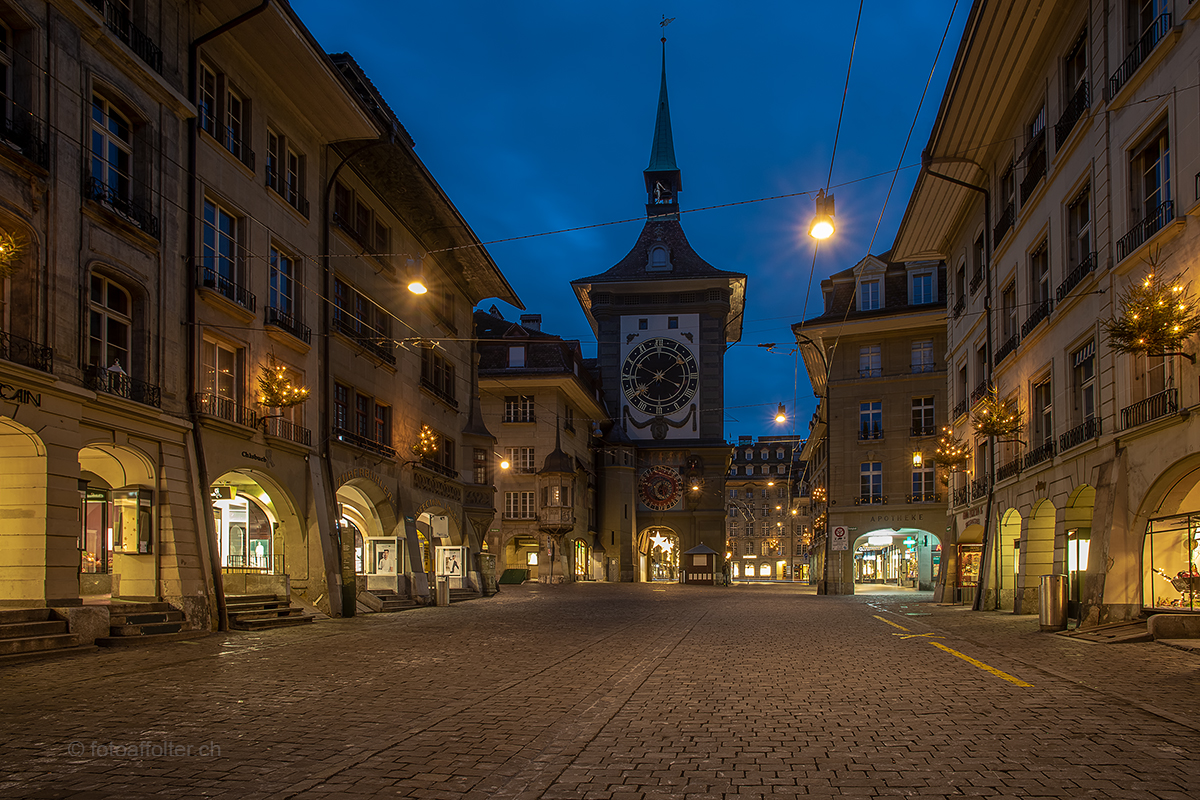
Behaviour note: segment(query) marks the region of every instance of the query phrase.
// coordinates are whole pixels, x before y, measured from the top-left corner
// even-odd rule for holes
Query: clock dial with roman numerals
[[[675,413],[691,402],[697,393],[699,376],[696,358],[684,344],[669,338],[651,338],[634,347],[625,359],[621,375],[622,391],[628,403],[645,414],[663,416]]]

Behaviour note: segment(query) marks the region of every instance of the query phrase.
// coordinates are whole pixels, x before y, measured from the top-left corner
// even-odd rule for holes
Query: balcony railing
[[[887,495],[873,495],[860,495],[854,499],[854,505],[862,505],[887,504]]]
[[[1094,417],[1059,436],[1059,450],[1064,451],[1090,440],[1099,437],[1102,431],[1101,419]]]
[[[952,311],[952,316],[956,319],[962,314],[966,306],[966,295],[960,295],[956,301]]]
[[[967,413],[967,401],[965,398],[958,402],[953,408],[951,412],[951,419],[955,419]]]
[[[254,151],[247,146],[244,136],[238,136],[227,126],[215,120],[212,115],[202,116],[199,122],[199,128],[217,141],[244,165],[253,170],[256,165],[256,159]]]
[[[1000,363],[1017,349],[1021,338],[1019,333],[1013,333],[1000,347],[996,352],[994,360],[994,364],[998,365]]]
[[[881,377],[882,373],[881,367],[865,367],[867,368],[860,367],[858,371],[860,378]]]
[[[0,138],[9,148],[18,152],[26,158],[44,168],[49,166],[48,156],[49,152],[44,135],[44,123],[30,112],[5,100],[9,115],[0,114]]]
[[[1145,218],[1140,221],[1123,237],[1117,241],[1117,257],[1118,261],[1122,260],[1174,219],[1173,201],[1169,200],[1162,203],[1150,212]]]
[[[989,488],[989,478],[985,475],[971,480],[969,484],[970,490],[970,496],[973,501],[987,496]]]
[[[970,396],[970,401],[969,405],[972,407],[979,401],[985,397],[989,393],[990,386],[987,380],[985,379],[978,384],[972,392]]]
[[[310,429],[300,426],[280,417],[273,416],[262,418],[266,434],[298,443],[305,446],[311,446],[312,438]]]
[[[1080,85],[1065,107],[1063,112],[1055,126],[1055,138],[1056,150],[1061,148],[1076,124],[1083,114],[1090,106],[1090,95],[1088,82],[1084,81]]]
[[[458,402],[455,397],[439,387],[432,381],[424,377],[420,378],[420,384],[422,388],[428,391],[443,402],[454,408],[458,408]]]
[[[983,285],[984,279],[984,274],[981,268],[974,273],[969,288],[971,293],[973,294]]]
[[[194,395],[194,404],[196,412],[203,415],[218,418],[249,427],[256,427],[258,420],[258,416],[252,408],[240,405],[234,399],[224,397],[208,392],[202,392]]]
[[[277,194],[306,218],[308,218],[310,205],[308,200],[298,191],[287,185],[274,167],[268,162],[265,185]],[[356,241],[359,236],[355,235]]]
[[[997,222],[993,230],[993,243],[998,245],[1004,236],[1012,227],[1015,221],[1015,204],[1010,201],[1001,213]]]
[[[918,493],[916,494],[910,494],[906,495],[906,502],[910,503],[938,503],[942,502],[942,495],[939,493]]]
[[[337,441],[345,443],[391,458],[396,458],[396,450],[388,445],[354,433],[348,430],[334,426],[332,430],[332,438]]]
[[[1035,308],[1022,326],[1021,335],[1023,339],[1028,337],[1029,333],[1041,322],[1049,317],[1053,307],[1053,299],[1047,298]]]
[[[1039,463],[1052,459],[1056,455],[1055,443],[1053,439],[1048,439],[1045,443],[1032,449],[1024,455],[1023,464],[1023,469],[1028,469]]]
[[[358,345],[387,364],[394,365],[397,359],[392,347],[392,338],[357,320],[335,311],[333,322],[334,330],[353,340]]]
[[[915,363],[911,364],[911,374],[918,374],[931,373],[937,371],[937,365],[932,361],[928,362],[922,363]]]
[[[210,289],[252,312],[256,310],[256,296],[245,288],[227,277],[208,267],[199,267],[199,287]]]
[[[105,24],[117,37],[131,48],[135,54],[156,72],[162,73],[162,51],[146,34],[131,22],[127,9],[111,0],[87,0],[90,4],[104,15]]]
[[[1122,88],[1147,58],[1161,40],[1171,28],[1171,18],[1169,13],[1164,13],[1155,20],[1130,51],[1125,60],[1109,79],[1109,100],[1115,97]]]
[[[1021,195],[1022,203],[1026,202],[1046,173],[1047,165],[1047,154],[1044,142],[1044,130],[1041,135],[1043,139],[1043,144],[1031,153],[1027,162],[1027,172],[1021,183]]]
[[[536,415],[531,412],[527,413],[521,413],[505,414],[502,420],[505,423],[529,423],[536,422]]]
[[[221,572],[225,574],[252,574],[285,575],[286,569],[285,558],[283,554],[261,555],[252,554],[229,554],[224,557]]]
[[[996,480],[999,482],[1019,475],[1022,467],[1022,458],[1018,456],[997,468],[996,475]]]
[[[1094,271],[1098,262],[1098,253],[1093,251],[1068,275],[1056,290],[1056,299],[1060,304],[1062,299],[1089,274]]]
[[[53,373],[53,352],[51,348],[40,345],[32,341],[10,333],[0,331],[0,358],[17,364],[49,373]]]
[[[879,426],[861,426],[858,433],[858,440],[875,440],[883,438],[883,429]]]
[[[937,426],[921,426],[913,425],[910,430],[910,435],[914,437],[935,436],[937,432]]]
[[[969,487],[964,486],[952,490],[952,505],[957,506],[965,505],[968,501],[969,497]]]
[[[1178,388],[1169,388],[1164,391],[1126,407],[1121,410],[1121,421],[1122,429],[1128,429],[1137,426],[1178,411]]]
[[[88,388],[94,391],[117,396],[157,408],[161,408],[161,391],[159,386],[133,378],[125,373],[94,364],[87,367],[85,373],[85,381]]]
[[[122,196],[105,183],[93,177],[89,177],[85,182],[84,193],[87,198],[98,202],[114,213],[124,218],[144,232],[155,238],[159,238],[159,223],[157,217],[152,214],[145,205],[139,201]]]
[[[456,479],[459,475],[459,471],[427,458],[423,458],[420,464],[421,467],[453,479]]]
[[[270,305],[265,310],[264,323],[282,329],[307,344],[311,342],[311,328],[299,321],[295,316]]]

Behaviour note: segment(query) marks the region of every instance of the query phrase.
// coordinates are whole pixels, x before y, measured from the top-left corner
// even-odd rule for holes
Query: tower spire
[[[663,28],[661,82],[654,133],[649,164],[643,173],[647,192],[647,215],[651,217],[669,216],[674,218],[679,214],[677,194],[681,189],[681,175],[676,163],[669,109],[666,74],[665,38],[665,27],[674,19],[665,17],[660,24]]]

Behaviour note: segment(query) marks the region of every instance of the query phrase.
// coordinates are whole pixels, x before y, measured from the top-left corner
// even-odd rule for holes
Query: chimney
[[[541,332],[541,327],[542,315],[538,314],[523,314],[520,318],[520,323],[522,327],[529,331],[534,331]]]

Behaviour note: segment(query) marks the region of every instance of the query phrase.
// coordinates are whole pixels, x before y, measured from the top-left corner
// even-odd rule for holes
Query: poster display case
[[[1143,605],[1147,608],[1170,610],[1200,611],[1200,511],[1149,520],[1145,534],[1143,554]]]

